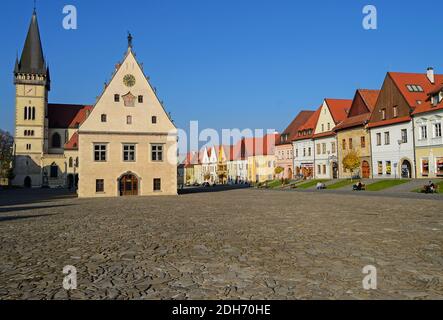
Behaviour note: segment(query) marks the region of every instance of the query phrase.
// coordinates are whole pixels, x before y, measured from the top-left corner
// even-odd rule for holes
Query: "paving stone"
[[[68,196],[47,199],[43,209],[31,209],[40,202],[36,192],[49,196],[49,191],[26,191],[19,190],[0,197],[0,299],[315,299],[443,299],[443,217],[441,200],[434,197],[424,198],[388,195],[349,194],[328,192],[278,192],[262,190],[240,190],[225,192],[193,194],[176,197],[93,199],[83,200]],[[376,265],[378,273],[378,289],[369,292],[362,289],[363,269],[367,265]],[[65,265],[77,267],[78,289],[68,292],[62,288]],[[27,201],[30,209],[22,208]]]

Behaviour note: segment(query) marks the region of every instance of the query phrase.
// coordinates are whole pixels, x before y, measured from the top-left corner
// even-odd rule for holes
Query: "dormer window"
[[[381,112],[382,116],[382,120],[386,120],[386,109],[382,109]]]
[[[119,94],[115,94],[114,96],[114,100],[115,102],[119,102],[120,100],[120,95]]]
[[[431,102],[434,107],[438,105],[440,102],[440,98],[439,94],[436,94],[431,97]]]
[[[411,84],[406,86],[409,92],[424,92],[423,88],[419,85],[418,85]]]

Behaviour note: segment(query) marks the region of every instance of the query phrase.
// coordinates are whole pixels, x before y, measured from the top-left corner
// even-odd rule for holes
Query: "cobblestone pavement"
[[[39,203],[29,201],[24,191],[0,192],[0,299],[11,299],[233,299],[443,299],[443,206],[441,201],[307,192],[277,192],[249,189],[223,192],[194,194],[175,197],[96,199],[84,200],[61,196],[53,197],[47,196]],[[362,268],[367,265],[377,266],[378,290],[365,291],[362,286]],[[78,271],[78,289],[68,292],[62,289],[63,269],[67,265],[74,265]]]

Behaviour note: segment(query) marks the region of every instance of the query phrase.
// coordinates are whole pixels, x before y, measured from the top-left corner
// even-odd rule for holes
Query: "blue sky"
[[[283,130],[300,109],[313,109],[319,106],[324,98],[352,98],[356,88],[379,89],[387,71],[424,72],[429,65],[435,67],[438,74],[443,72],[443,44],[440,40],[443,2],[434,0],[410,1],[354,1],[234,0],[128,0],[124,1],[100,0],[37,0],[37,9],[44,51],[51,68],[52,84],[49,102],[92,104],[126,49],[126,34],[129,29],[134,35],[134,48],[152,82],[178,126],[187,129],[190,120],[198,120],[200,128],[272,128]],[[14,89],[12,81],[12,72],[17,51],[21,53],[33,7],[33,0],[10,1],[3,1],[0,16],[2,47],[0,51],[0,128],[14,130]],[[374,4],[378,10],[378,30],[368,32],[362,28],[363,8],[367,4]],[[78,29],[67,31],[62,28],[62,9],[67,4],[74,4],[78,10]]]

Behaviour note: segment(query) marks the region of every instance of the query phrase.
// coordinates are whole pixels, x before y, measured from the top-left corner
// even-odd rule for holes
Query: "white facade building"
[[[386,126],[373,128],[370,131],[371,139],[373,178],[415,178],[414,166],[414,137],[412,121]]]

